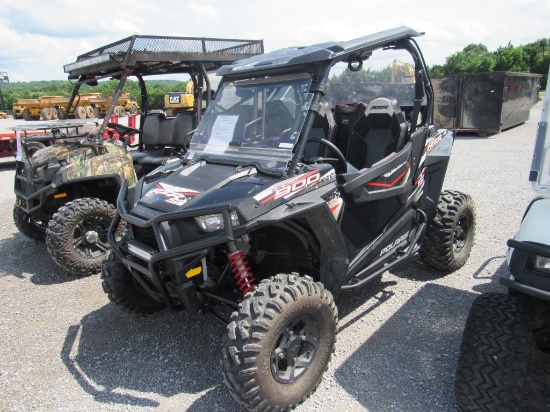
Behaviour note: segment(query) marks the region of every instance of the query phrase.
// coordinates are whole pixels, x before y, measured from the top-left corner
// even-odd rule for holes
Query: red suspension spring
[[[229,254],[229,259],[230,265],[238,286],[243,295],[255,288],[257,284],[257,282],[248,264],[245,254],[241,251],[237,251]]]

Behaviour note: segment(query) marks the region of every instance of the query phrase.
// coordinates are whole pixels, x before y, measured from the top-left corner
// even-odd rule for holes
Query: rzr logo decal
[[[163,196],[165,202],[180,206],[184,205],[191,198],[196,196],[200,193],[193,190],[181,188],[173,186],[163,183],[157,183],[154,189],[151,190],[151,193]]]
[[[262,204],[266,204],[270,201],[288,197],[320,181],[322,179],[318,169],[311,172],[286,181],[269,189],[268,190],[270,194],[265,197],[266,195],[265,191],[253,197]]]
[[[434,136],[431,140],[427,142],[424,149],[424,153],[428,153],[439,143],[440,143],[444,136],[445,136],[447,132],[446,130]]]
[[[426,143],[419,163],[419,168],[423,165],[426,158],[427,154],[431,151],[442,141],[443,137],[447,135],[447,130],[445,130],[438,133],[434,136],[432,138],[428,139]]]

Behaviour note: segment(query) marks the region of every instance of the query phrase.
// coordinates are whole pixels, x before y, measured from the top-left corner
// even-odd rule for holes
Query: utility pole
[[[9,80],[8,73],[6,72],[0,72],[0,86],[4,84],[9,84]],[[6,112],[6,107],[5,109],[4,101],[1,89],[1,86],[0,89],[0,102],[1,106],[0,106],[3,111]]]

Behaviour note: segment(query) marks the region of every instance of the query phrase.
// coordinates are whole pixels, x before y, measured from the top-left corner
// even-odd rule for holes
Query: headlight
[[[128,245],[127,243],[128,252],[137,257],[145,261],[149,262],[156,251],[150,248],[148,248],[143,245],[136,243],[132,239],[128,239]]]
[[[224,228],[223,217],[221,213],[219,214],[214,214],[195,217],[195,220],[201,229],[207,232],[212,232],[220,230]],[[230,215],[232,226],[236,226],[240,223],[236,212],[234,210]]]
[[[545,257],[541,256],[536,256],[535,259],[535,269],[550,273],[550,258]]]

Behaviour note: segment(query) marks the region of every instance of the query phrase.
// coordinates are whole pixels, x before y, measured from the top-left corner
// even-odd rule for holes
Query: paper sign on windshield
[[[223,153],[228,146],[230,141],[233,140],[233,136],[238,117],[233,115],[219,115],[214,123],[210,137],[205,149],[211,152],[216,152]]]

